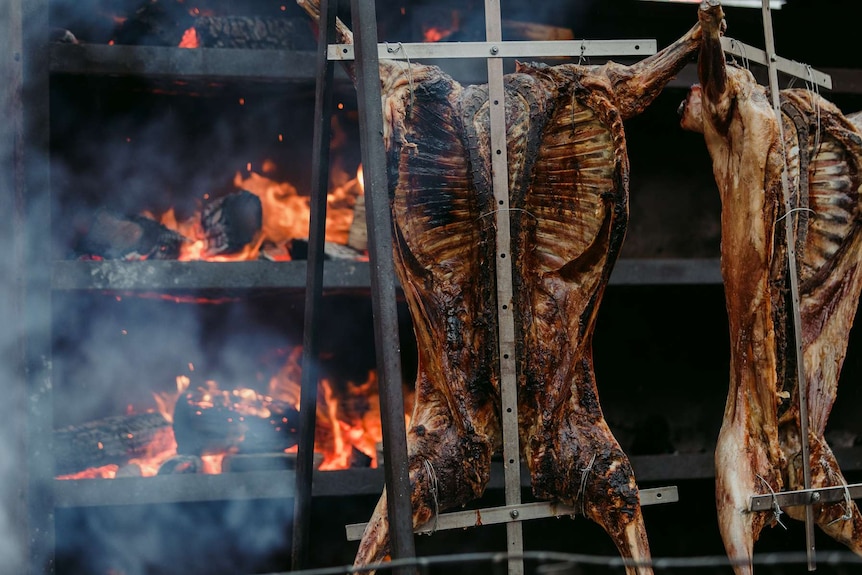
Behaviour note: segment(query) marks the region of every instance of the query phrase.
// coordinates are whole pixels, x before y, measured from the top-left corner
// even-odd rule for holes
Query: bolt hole
[[[505,305],[502,305],[502,309],[504,309],[504,310],[508,309],[508,308],[507,304],[503,304]]]
[[[662,493],[657,493],[656,495],[656,499],[661,499],[662,497]]]
[[[504,359],[508,359],[509,358],[509,354],[504,354],[503,357]]]
[[[506,254],[505,253],[501,253],[500,255],[501,259],[505,259],[506,258]]]
[[[499,105],[499,100],[494,100],[494,105]]]
[[[497,155],[501,155],[502,151],[499,149],[497,149],[496,152]]]
[[[640,45],[635,45],[634,48],[636,50],[640,50]]]
[[[504,200],[499,200],[498,204],[500,205],[504,205]]]
[[[345,54],[348,53],[348,49],[347,48],[343,48],[341,52]]]
[[[509,463],[512,464],[514,463],[514,459],[509,459]]]
[[[507,408],[507,412],[509,413],[512,413],[512,408]]]

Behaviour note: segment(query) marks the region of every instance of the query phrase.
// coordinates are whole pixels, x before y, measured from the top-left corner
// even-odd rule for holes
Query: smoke
[[[311,115],[281,95],[266,98],[224,90],[213,100],[173,93],[154,97],[152,84],[53,76],[50,116],[38,113],[46,102],[45,85],[22,87],[25,68],[36,65],[34,52],[24,50],[20,6],[31,21],[47,22],[47,16],[34,16],[25,0],[0,3],[0,107],[0,209],[6,220],[0,228],[0,322],[0,387],[0,572],[9,573],[42,572],[42,564],[54,554],[56,572],[133,575],[156,572],[251,572],[252,564],[288,547],[292,501],[266,502],[247,500],[200,504],[54,508],[53,454],[47,451],[53,428],[124,413],[127,404],[145,404],[154,389],[171,388],[175,377],[196,366],[195,376],[243,384],[260,382],[261,357],[292,342],[285,333],[296,324],[243,323],[249,303],[200,306],[126,295],[51,290],[52,261],[70,257],[73,242],[91,207],[104,203],[125,214],[163,205],[167,198],[197,198],[230,185],[235,172],[266,158],[264,150],[285,141],[273,159],[289,169],[293,163],[308,166],[308,150],[292,151],[311,141]],[[50,3],[65,27],[84,20],[89,9],[101,10],[106,2],[61,2]],[[137,115],[127,116],[118,111],[125,99],[139,104]],[[50,129],[51,158],[45,142],[33,140],[44,129]],[[295,321],[283,311],[279,320]],[[24,125],[24,105],[31,121]]]

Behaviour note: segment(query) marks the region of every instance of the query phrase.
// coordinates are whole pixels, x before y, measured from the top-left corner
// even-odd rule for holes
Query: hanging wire
[[[786,525],[780,520],[780,517],[783,513],[778,503],[776,493],[768,482],[763,477],[756,473],[756,477],[760,479],[765,485],[771,494],[772,496],[772,501],[773,519],[782,527],[786,530],[788,529]]]
[[[740,42],[733,38],[730,39],[731,44],[731,48],[735,47],[739,50],[742,61],[742,67],[750,72],[750,62],[747,56],[746,45]]]
[[[593,467],[596,457],[596,453],[594,453],[586,467],[582,471],[579,487],[576,497],[577,501],[579,502],[581,514],[586,516],[585,490],[588,479]]]
[[[810,208],[804,207],[796,207],[798,208],[793,208],[775,220],[776,224],[781,221],[790,215],[795,212],[806,211],[816,215],[816,211]]]
[[[853,519],[853,509],[852,500],[848,484],[846,482],[843,482],[844,494],[844,507],[845,511],[843,515],[839,517],[827,524],[829,526],[840,521],[849,521]]]
[[[405,68],[408,81],[410,100],[407,112],[408,116],[412,110],[415,102],[413,77],[411,64],[409,56],[406,51],[402,42],[398,42],[397,46],[393,47],[387,42],[384,43],[387,53],[394,54],[400,51],[404,56],[406,61]]]
[[[435,533],[438,527],[439,515],[438,486],[438,481],[435,469],[432,463],[427,459],[423,459],[424,466],[430,483],[430,493],[432,497],[434,506],[434,512],[433,525],[428,533],[430,535]]]

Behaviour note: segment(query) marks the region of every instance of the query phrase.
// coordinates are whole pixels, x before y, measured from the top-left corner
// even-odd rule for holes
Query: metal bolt
[[[514,519],[516,519],[518,516],[519,518],[519,511],[516,509],[510,511],[510,516]]]
[[[496,46],[492,46],[490,50],[491,54],[492,54],[496,55],[499,51],[499,48]]]
[[[811,493],[811,500],[812,502],[816,502],[820,501],[821,497],[821,493],[816,491]]]

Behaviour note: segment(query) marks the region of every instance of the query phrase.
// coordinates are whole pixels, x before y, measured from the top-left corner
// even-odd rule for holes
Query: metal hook
[[[778,503],[775,491],[773,489],[769,483],[761,476],[758,473],[756,476],[765,484],[772,496],[772,501],[773,519],[787,531],[787,528],[780,519],[780,517],[783,513]]]

